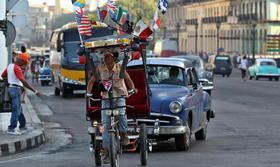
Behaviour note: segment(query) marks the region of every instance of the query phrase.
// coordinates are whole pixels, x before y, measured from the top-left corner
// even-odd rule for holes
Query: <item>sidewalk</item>
[[[0,131],[0,157],[20,152],[22,152],[29,149],[37,147],[46,142],[45,133],[44,128],[39,118],[38,117],[36,112],[31,104],[29,98],[28,100],[28,96],[26,96],[25,99],[26,104],[22,104],[23,110],[23,112],[25,116],[27,125],[30,129],[31,130],[29,130],[23,134],[18,136],[12,135],[7,134],[5,131]]]

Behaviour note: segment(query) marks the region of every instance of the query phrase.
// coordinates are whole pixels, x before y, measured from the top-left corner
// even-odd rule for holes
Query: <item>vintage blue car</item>
[[[272,59],[256,59],[255,64],[253,66],[249,67],[248,71],[249,75],[249,79],[255,78],[257,81],[260,78],[269,78],[269,80],[272,80],[273,78],[277,81],[279,81],[280,73],[279,74],[279,69],[277,67],[276,61]]]
[[[41,81],[41,86],[43,86],[48,85],[51,80],[51,76],[49,62],[49,58],[48,58],[44,60],[43,66],[40,70],[39,77],[40,83]]]
[[[207,132],[207,125],[211,118],[214,118],[215,114],[211,106],[211,99],[208,93],[204,92],[199,83],[199,80],[196,72],[191,63],[186,60],[177,58],[147,58],[147,73],[148,71],[147,81],[152,95],[151,102],[151,114],[149,118],[139,120],[137,121],[146,123],[148,135],[149,139],[155,141],[166,140],[171,138],[175,138],[175,141],[177,150],[188,150],[190,145],[190,139],[192,134],[195,134],[195,138],[198,140],[205,140]],[[128,69],[134,69],[141,68],[142,60],[135,60],[128,64]]]

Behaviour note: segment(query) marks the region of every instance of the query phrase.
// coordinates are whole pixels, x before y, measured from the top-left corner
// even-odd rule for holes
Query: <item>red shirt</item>
[[[24,79],[24,77],[22,73],[22,71],[18,65],[16,64],[14,64],[14,72],[17,78],[20,80]],[[7,67],[3,73],[2,73],[1,77],[4,78],[2,77],[7,77]]]

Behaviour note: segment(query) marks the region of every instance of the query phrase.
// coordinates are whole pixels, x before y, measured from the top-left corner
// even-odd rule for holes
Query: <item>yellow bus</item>
[[[76,23],[68,23],[60,28],[53,31],[51,36],[50,43],[50,66],[51,70],[52,80],[55,86],[55,95],[59,96],[61,91],[63,97],[67,97],[68,95],[73,93],[78,90],[85,90],[85,65],[79,64],[79,60],[77,52],[78,48],[79,50],[80,39]],[[97,23],[97,25],[92,26],[93,32],[93,36],[84,36],[85,39],[100,37],[108,35],[113,35],[113,29],[108,27],[103,23]],[[99,59],[94,55],[90,55],[96,58],[93,59]]]

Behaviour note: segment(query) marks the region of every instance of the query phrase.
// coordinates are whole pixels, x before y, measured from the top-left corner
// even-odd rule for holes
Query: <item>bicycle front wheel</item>
[[[116,139],[117,141],[116,137],[117,137],[115,133],[113,132],[109,132],[109,152],[111,167],[119,167],[119,156],[120,156],[117,150],[117,143]]]

